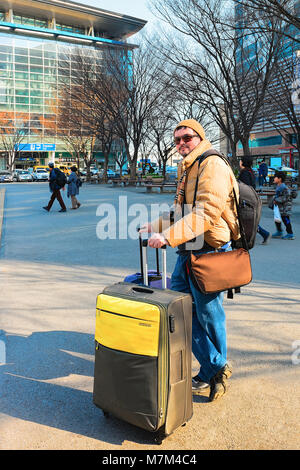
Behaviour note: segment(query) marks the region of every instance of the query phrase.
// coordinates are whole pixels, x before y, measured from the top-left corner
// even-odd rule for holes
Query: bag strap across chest
[[[205,152],[200,156],[193,162],[192,167],[198,161],[198,169],[196,181],[194,194],[193,201],[193,208],[195,207],[198,187],[199,177],[199,172],[200,166],[203,161],[210,156],[215,155],[221,158],[230,168],[231,166],[227,158],[221,153],[214,149],[210,149]],[[235,202],[238,218],[241,236],[242,245],[245,250],[249,251],[248,245],[242,220],[240,212],[239,204],[235,190],[233,186],[233,194]]]

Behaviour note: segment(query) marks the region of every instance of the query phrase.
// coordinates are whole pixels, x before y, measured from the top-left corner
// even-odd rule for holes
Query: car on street
[[[32,176],[29,172],[25,170],[18,171],[16,178],[18,182],[26,181],[31,182],[33,181],[33,177]]]
[[[177,165],[176,167],[170,166],[166,166],[166,173],[173,174],[177,175],[177,170],[178,172]]]
[[[0,182],[2,183],[13,182],[13,177],[11,172],[7,170],[0,170]]]
[[[299,175],[299,172],[296,170],[292,168],[284,166],[282,166],[281,168],[280,166],[280,171],[284,171],[285,172],[287,176],[291,177],[292,181],[296,181]]]
[[[71,174],[71,170],[70,167],[68,167],[64,165],[59,165],[58,167],[60,170],[61,171],[67,175],[65,176],[69,176]]]
[[[107,169],[107,177],[115,177],[116,175],[115,171],[111,170],[112,169]]]
[[[37,172],[35,171],[40,170],[48,171],[48,167],[49,169],[48,165],[37,165],[33,167],[33,172]]]
[[[282,166],[274,168],[270,167],[269,166],[268,173],[266,179],[268,183],[272,177],[273,180],[276,171],[281,171],[285,172],[288,177],[291,177],[292,182],[296,182],[299,174],[300,173],[296,170],[285,166]]]
[[[17,181],[17,174],[22,171],[24,170],[21,169],[16,169],[12,172],[13,180],[13,181]]]
[[[48,181],[49,177],[49,172],[45,170],[41,169],[39,169],[32,173],[33,179],[33,181]]]

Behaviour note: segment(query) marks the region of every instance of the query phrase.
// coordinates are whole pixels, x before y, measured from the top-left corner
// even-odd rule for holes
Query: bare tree
[[[282,58],[279,65],[276,70],[273,81],[269,87],[265,102],[264,111],[264,118],[271,123],[274,129],[286,140],[288,145],[298,151],[300,156],[300,101],[299,97],[300,81],[298,77],[299,61],[295,50],[294,53]]]
[[[167,163],[170,158],[170,153],[174,147],[172,132],[174,126],[174,122],[173,118],[169,115],[164,115],[162,114],[151,121],[151,129],[149,134],[149,138],[154,145],[154,152],[157,157],[157,159],[159,166],[162,171],[163,179],[166,175],[166,167]]]
[[[267,35],[254,43],[252,49],[253,53],[249,54],[249,49],[245,44],[248,39],[248,31],[245,29],[237,36],[233,27],[227,25],[232,12],[226,12],[223,0],[197,0],[152,0],[156,10],[172,27],[176,32],[176,38],[169,39],[167,46],[161,42],[160,46],[163,56],[174,66],[176,83],[180,85],[181,91],[192,96],[194,100],[206,108],[208,113],[214,120],[229,140],[234,163],[236,152],[236,143],[241,141],[245,155],[249,153],[249,137],[263,104],[267,88],[277,63],[282,42],[281,35],[269,31]]]
[[[293,40],[295,39],[295,35],[290,27],[293,26],[295,30],[300,30],[300,7],[298,2],[294,0],[234,0],[234,2],[242,11],[245,6],[247,9],[248,15],[251,14],[251,28],[255,29],[259,22],[259,26],[261,29],[261,18],[265,19],[263,26],[265,30],[273,28],[275,31],[278,24],[271,21],[275,18],[286,24],[286,29],[279,31]]]
[[[0,141],[5,154],[6,167],[11,171],[13,171],[15,167],[15,163],[19,152],[23,149],[25,145],[24,141],[26,136],[28,132],[28,124],[22,120],[15,119],[12,115],[10,121],[4,120],[0,122]]]
[[[99,79],[102,84],[101,54],[98,50],[92,53],[84,48],[72,48],[66,49],[60,60],[60,69],[62,72],[59,87],[58,126],[58,132],[69,147],[71,146],[77,155],[82,158],[87,169],[87,180],[90,180],[90,167],[94,160],[94,151],[99,150],[103,153],[104,157],[105,178],[107,172],[109,156],[113,138],[113,127],[108,117],[107,110],[104,103],[100,101],[94,90],[94,85]],[[70,76],[70,66],[71,68],[71,79]]]

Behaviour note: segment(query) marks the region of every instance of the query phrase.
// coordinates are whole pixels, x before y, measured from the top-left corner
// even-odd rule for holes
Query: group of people
[[[268,173],[268,167],[265,161],[265,158],[264,158],[260,161],[258,169],[259,179],[259,185],[260,187],[267,183],[267,180],[266,180]]]
[[[60,191],[64,188],[65,185],[62,186],[60,175],[61,171],[55,167],[51,161],[48,165],[50,174],[49,175],[49,188],[51,193],[51,197],[47,205],[42,208],[48,212],[49,212],[56,198],[59,203],[61,208],[58,212],[68,212],[66,207]],[[68,185],[67,197],[71,197],[72,206],[71,209],[73,210],[78,209],[81,205],[76,196],[79,194],[79,189],[82,184],[80,178],[77,173],[77,167],[72,165],[71,169],[71,173],[64,183]]]
[[[284,172],[280,171],[275,171],[274,182],[276,185],[276,192],[272,202],[270,208],[278,208],[277,214],[274,218],[276,228],[276,232],[272,234],[272,238],[280,238],[286,240],[294,240],[294,236],[290,218],[292,207],[292,199],[288,188],[285,183],[286,176]],[[256,182],[255,175],[252,169],[252,159],[249,157],[242,157],[240,161],[240,169],[239,180],[246,184],[252,186],[255,190],[256,186]],[[258,228],[258,232],[263,238],[262,244],[267,244],[271,238],[271,234],[259,225]],[[287,234],[286,232],[285,236],[282,227],[282,223],[285,225]]]

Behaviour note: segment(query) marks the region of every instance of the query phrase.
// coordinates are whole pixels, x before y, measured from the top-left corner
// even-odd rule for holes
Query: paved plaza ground
[[[0,367],[0,449],[8,449],[157,450],[147,433],[112,417],[107,421],[92,402],[94,352],[95,309],[96,297],[106,285],[123,280],[126,275],[139,270],[139,255],[137,239],[99,240],[96,233],[101,219],[101,204],[112,204],[116,209],[117,232],[124,236],[127,221],[119,221],[118,204],[121,195],[124,212],[125,195],[131,212],[127,223],[136,217],[134,204],[171,203],[174,194],[146,194],[144,188],[113,188],[103,185],[83,185],[79,198],[82,205],[79,210],[59,214],[56,201],[50,214],[41,209],[49,200],[48,183],[15,183],[0,186],[6,190],[0,257],[0,357],[3,363]],[[251,251],[254,280],[231,300],[225,300],[228,334],[228,355],[234,369],[228,393],[220,400],[210,403],[206,395],[194,399],[194,415],[190,422],[165,440],[159,450],[280,449],[299,449],[300,394],[299,385],[300,365],[299,290],[300,232],[300,196],[295,200],[292,223],[296,237],[295,241],[272,240],[268,246],[262,246],[258,235],[256,247]],[[275,232],[272,212],[264,205],[261,225],[268,230]],[[177,256],[174,249],[167,249],[167,267],[170,274]]]

